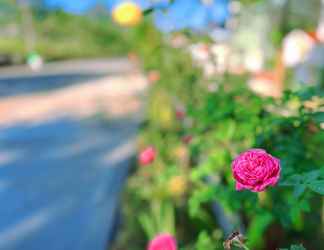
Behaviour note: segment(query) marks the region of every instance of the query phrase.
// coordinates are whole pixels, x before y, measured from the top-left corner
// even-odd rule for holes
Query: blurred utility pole
[[[25,45],[26,51],[29,52],[33,51],[35,48],[36,39],[36,35],[33,24],[33,17],[29,2],[28,0],[16,0],[16,4],[17,4],[20,10],[21,16],[22,33]]]
[[[322,43],[324,42],[324,0],[321,0],[321,4],[320,13],[317,30],[317,36]],[[322,65],[320,72],[319,87],[320,85],[321,90],[324,90],[324,66]],[[324,197],[322,200],[322,217],[323,223],[322,230],[324,234]]]
[[[280,31],[283,38],[289,31],[290,12],[290,10],[291,0],[285,0],[283,6],[281,16],[280,27]]]
[[[317,32],[320,37],[324,39],[324,0],[321,0],[321,5],[319,19],[318,23]]]

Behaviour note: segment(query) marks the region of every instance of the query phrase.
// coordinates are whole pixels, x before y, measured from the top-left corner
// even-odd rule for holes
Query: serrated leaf
[[[297,184],[294,188],[293,195],[295,198],[299,198],[304,192],[306,188],[306,186],[302,184],[298,185]]]
[[[308,187],[313,191],[322,195],[324,195],[324,180],[317,180],[319,181],[314,181],[310,183],[307,184]]]
[[[292,175],[288,177],[281,181],[280,181],[279,185],[282,186],[294,186],[301,182],[303,179],[302,175],[297,174],[293,174],[295,175]]]
[[[308,172],[304,174],[305,180],[305,182],[312,182],[314,180],[318,179],[318,178],[320,175],[320,170],[314,170],[309,172]]]

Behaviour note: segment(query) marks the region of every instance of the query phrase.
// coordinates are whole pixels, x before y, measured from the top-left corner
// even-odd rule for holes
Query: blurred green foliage
[[[112,21],[109,15],[76,16],[60,11],[51,12],[37,9],[31,9],[33,18],[33,22],[30,28],[35,34],[33,50],[40,54],[47,60],[54,60],[76,58],[118,56],[125,55],[131,46],[128,30],[122,30],[116,25]],[[14,4],[6,4],[3,9],[1,4],[0,17],[0,26],[17,30],[16,35],[0,35],[0,53],[5,54],[18,55],[24,58],[29,52],[26,43],[27,36],[32,36],[32,34],[26,34],[26,32],[21,32],[26,28],[23,22],[21,10]]]
[[[321,152],[324,145],[324,132],[321,126],[323,119],[323,90],[319,87],[306,87],[297,92],[286,91],[281,98],[274,99],[257,96],[248,89],[246,83],[246,76],[237,76],[226,74],[214,79],[207,80],[193,64],[185,50],[173,48],[169,42],[171,37],[166,36],[162,37],[149,23],[145,23],[134,32],[137,43],[134,49],[143,60],[143,66],[146,71],[158,70],[161,78],[150,87],[147,111],[147,120],[143,127],[139,148],[153,144],[158,150],[158,159],[149,168],[139,168],[136,174],[130,178],[129,192],[135,196],[145,204],[150,204],[158,198],[162,203],[173,204],[175,211],[176,235],[181,249],[202,249],[207,250],[222,249],[222,242],[226,238],[220,224],[219,217],[212,208],[213,204],[220,205],[231,224],[232,228],[244,228],[248,246],[252,249],[274,249],[292,242],[303,242],[310,249],[316,249],[323,244],[322,214],[323,200],[323,180],[324,158]],[[231,173],[231,162],[235,156],[250,148],[263,148],[281,160],[282,172],[280,183],[275,187],[258,194],[247,191],[236,192],[234,186],[234,180]],[[175,175],[181,174],[190,183],[184,195],[174,198],[168,191],[169,180]],[[185,109],[185,119],[178,119],[176,114],[179,107]],[[153,221],[156,216],[148,209],[140,211]],[[191,135],[193,139],[189,144],[183,143],[184,135]],[[213,84],[217,87],[215,91],[210,91],[209,84]]]
[[[113,24],[109,17],[93,18],[81,16],[73,16],[63,12],[56,12],[45,15],[41,20],[36,22],[37,40],[36,50],[42,55],[49,59],[59,59],[81,57],[95,57],[116,56],[124,54],[130,46],[129,46],[127,38],[127,31],[123,32],[120,31],[119,27]]]

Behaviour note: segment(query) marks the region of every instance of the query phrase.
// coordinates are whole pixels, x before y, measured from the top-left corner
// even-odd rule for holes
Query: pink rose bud
[[[151,164],[155,159],[156,155],[156,153],[155,149],[151,146],[149,147],[148,147],[141,152],[139,156],[139,161],[140,165],[144,166],[147,165]]]
[[[189,144],[192,140],[192,136],[190,135],[186,135],[182,137],[182,142],[185,144]]]
[[[260,192],[265,190],[267,186],[275,186],[279,180],[281,169],[280,160],[267,153],[264,149],[251,149],[242,153],[232,162],[232,170],[233,176],[236,181],[236,190],[248,189],[254,192]]]
[[[171,235],[166,233],[164,234],[157,235],[153,240],[152,239],[149,243],[147,250],[177,250],[177,244],[175,238]]]
[[[176,113],[176,118],[179,120],[183,120],[185,117],[185,110],[183,109],[178,108],[175,113]]]
[[[153,70],[149,72],[147,76],[149,82],[153,84],[154,83],[160,80],[160,75],[159,71],[155,70]]]

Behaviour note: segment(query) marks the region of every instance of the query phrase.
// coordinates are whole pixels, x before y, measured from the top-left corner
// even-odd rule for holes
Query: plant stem
[[[246,245],[241,242],[237,242],[236,245],[236,246],[241,248],[245,250],[250,250],[250,248],[246,246]]]

